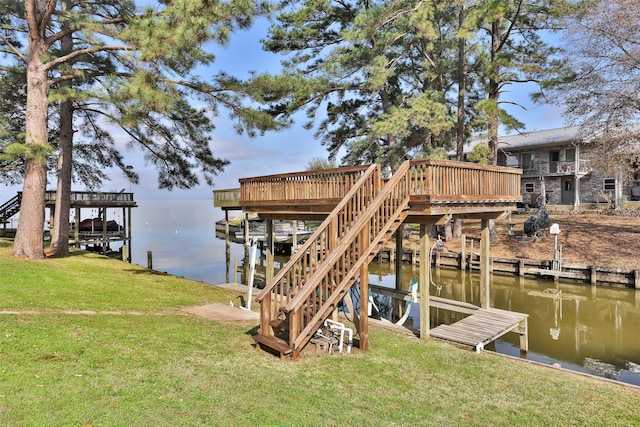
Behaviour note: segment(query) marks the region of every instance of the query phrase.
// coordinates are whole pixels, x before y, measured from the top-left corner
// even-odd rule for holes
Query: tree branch
[[[12,53],[17,56],[24,62],[26,62],[26,58],[10,41],[5,35],[0,35],[0,37],[9,48],[9,50],[2,49],[4,50],[1,51],[8,53]]]
[[[72,52],[67,55],[59,57],[51,61],[46,64],[46,69],[50,70],[60,65],[68,62],[80,56],[87,54],[92,54],[97,52],[114,51],[129,51],[135,48],[131,46],[121,45],[115,45],[111,46],[107,45],[108,46],[101,46],[83,49]]]

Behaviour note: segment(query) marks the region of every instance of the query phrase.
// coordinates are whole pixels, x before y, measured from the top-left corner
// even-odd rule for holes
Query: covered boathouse
[[[115,242],[123,242],[123,250],[121,256],[124,261],[131,262],[131,209],[137,207],[133,193],[129,192],[79,192],[73,191],[70,196],[70,208],[74,210],[74,220],[70,227],[69,243],[79,247],[84,246],[88,249],[92,248],[103,254],[108,254],[109,244]],[[52,225],[55,212],[56,191],[46,191],[46,207],[50,209],[50,222]],[[121,209],[121,223],[108,216],[108,209],[116,210]],[[87,217],[86,210],[89,209],[91,213]],[[97,209],[97,216],[91,215]]]
[[[510,213],[521,200],[520,187],[521,170],[517,169],[443,160],[428,159],[405,161],[389,179],[382,179],[380,164],[273,175],[240,179],[239,207],[246,213],[256,213],[267,221],[267,259],[266,286],[255,299],[260,305],[260,331],[253,338],[264,349],[279,355],[296,358],[327,319],[336,317],[338,306],[354,284],[360,282],[360,307],[368,307],[368,265],[386,242],[395,237],[396,245],[402,246],[402,233],[395,233],[402,224],[420,224],[420,261],[419,286],[420,308],[420,337],[430,336],[429,315],[430,300],[428,283],[430,263],[427,259],[429,244],[427,225],[445,223],[455,219],[481,219],[481,307],[467,307],[469,316],[460,328],[433,329],[436,337],[480,350],[485,343],[509,331],[515,331],[521,335],[521,350],[527,351],[527,315],[489,308],[489,221]],[[273,220],[322,220],[321,224],[314,233],[291,257],[285,266],[274,277],[273,258]],[[360,350],[368,350],[368,317],[364,315],[355,320]],[[438,300],[436,304],[449,304]]]

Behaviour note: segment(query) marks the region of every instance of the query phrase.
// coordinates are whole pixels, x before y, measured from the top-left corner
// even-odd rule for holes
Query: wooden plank
[[[273,336],[256,335],[252,337],[263,349],[267,350],[271,350],[276,352],[282,357],[291,354],[292,350],[290,346],[283,340]]]
[[[436,338],[459,344],[467,345],[473,347],[478,351],[487,344],[499,338],[508,332],[515,331],[522,335],[527,333],[526,326],[520,326],[528,318],[527,314],[520,313],[497,309],[478,309],[471,315],[461,320],[450,325],[441,325],[433,329],[430,335]],[[527,350],[526,339],[520,341],[525,343],[523,350]]]

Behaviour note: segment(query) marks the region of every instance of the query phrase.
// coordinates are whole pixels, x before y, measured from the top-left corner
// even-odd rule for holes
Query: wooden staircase
[[[6,223],[9,219],[20,211],[21,193],[18,194],[0,206],[0,223]]]
[[[253,339],[264,349],[280,356],[291,356],[296,359],[318,329],[337,307],[355,281],[359,278],[363,267],[369,263],[405,220],[408,214],[411,180],[410,162],[403,163],[392,178],[385,183],[381,179],[379,165],[371,165],[313,234],[255,299],[260,305],[260,331]]]

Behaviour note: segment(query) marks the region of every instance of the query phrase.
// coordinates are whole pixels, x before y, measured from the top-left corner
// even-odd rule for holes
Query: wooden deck
[[[472,347],[477,352],[485,348],[484,346],[496,340],[507,333],[512,331],[517,332],[520,336],[520,347],[521,351],[528,351],[528,339],[527,322],[528,314],[519,313],[492,308],[486,309],[478,308],[474,313],[457,322],[449,325],[440,325],[430,331],[430,336],[439,339],[453,343]]]
[[[404,161],[388,180],[382,178],[380,165],[374,165],[301,172],[240,179],[239,199],[233,190],[223,190],[215,194],[217,206],[229,208],[236,203],[246,213],[255,213],[267,220],[267,285],[256,298],[261,307],[260,336],[256,341],[263,347],[269,347],[281,354],[290,354],[295,359],[324,321],[336,308],[353,284],[360,278],[361,307],[368,303],[368,264],[403,223],[421,224],[421,242],[427,242],[425,224],[443,224],[458,218],[475,218],[483,220],[482,236],[484,259],[488,259],[488,220],[498,218],[513,210],[521,199],[520,188],[521,170],[501,167],[433,159]],[[273,220],[314,220],[323,221],[316,230],[274,277],[273,264]],[[284,316],[288,325],[287,349],[270,338],[276,335],[270,321]],[[362,316],[359,321],[360,349],[366,352],[368,345],[368,331],[367,316]],[[494,339],[520,325],[521,319],[514,325],[504,326],[489,337]],[[483,304],[488,300],[488,277],[486,273],[481,280]],[[482,342],[484,338],[474,345],[477,350]]]

